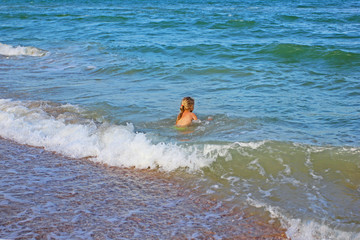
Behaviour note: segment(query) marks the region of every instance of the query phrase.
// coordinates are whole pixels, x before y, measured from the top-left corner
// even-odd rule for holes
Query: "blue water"
[[[1,110],[10,113],[15,105],[17,115],[11,115],[12,122],[2,125],[28,129],[30,139],[48,134],[47,130],[38,130],[33,111],[49,114],[39,119],[62,119],[67,124],[73,120],[82,127],[93,121],[95,127],[85,131],[90,136],[100,136],[100,126],[126,126],[135,137],[144,136],[154,147],[180,145],[189,157],[202,149],[202,156],[211,158],[212,165],[206,161],[194,168],[202,168],[208,185],[213,181],[212,174],[216,175],[214,182],[228,181],[229,185],[224,184],[221,195],[238,196],[230,192],[248,194],[240,202],[272,209],[282,206],[283,210],[275,211],[287,219],[310,220],[338,230],[348,238],[359,231],[360,216],[356,211],[360,206],[359,148],[360,134],[360,2],[355,0],[309,1],[192,1],[188,0],[170,1],[4,1],[0,8],[0,98],[5,99]],[[178,132],[173,128],[181,100],[185,95],[195,98],[195,112],[202,122],[191,127],[188,132]],[[8,127],[0,136],[36,146],[42,146],[67,155],[78,157],[100,155],[94,150],[81,154],[55,141],[25,140],[15,134],[19,129]],[[280,188],[272,199],[266,191],[284,182],[286,176],[295,178],[290,181],[295,189],[283,192]],[[342,205],[344,191],[350,196],[346,203],[354,206],[350,209],[337,212],[333,207]],[[284,202],[299,199],[297,192],[304,191],[303,204],[284,207]],[[149,160],[151,166],[173,170],[175,167]],[[259,175],[247,180],[248,169],[258,171]],[[312,198],[324,204],[307,209]],[[125,152],[109,150],[113,159]],[[325,238],[336,238],[340,236],[325,231]],[[299,225],[300,231],[311,232],[311,226],[304,227]],[[130,159],[141,158],[133,153],[125,153]],[[54,133],[56,128],[51,122],[45,122]],[[144,146],[142,141],[134,140],[134,146]],[[327,195],[333,186],[335,198]],[[164,150],[164,163],[168,158],[168,150]],[[338,172],[343,180],[335,181]],[[319,191],[312,189],[308,184],[316,186]],[[240,183],[233,178],[246,179]],[[127,165],[122,161],[113,165]],[[26,108],[26,113],[20,113],[20,109]],[[281,164],[280,170],[272,165]],[[32,115],[29,121],[23,117]],[[17,120],[25,122],[17,126]],[[90,138],[81,143],[86,145]],[[253,188],[246,189],[249,183]]]
[[[212,114],[226,117],[237,123],[219,133],[211,133],[205,137],[221,140],[255,140],[270,139],[340,145],[359,145],[359,96],[360,90],[359,5],[357,1],[333,1],[326,3],[307,1],[301,3],[280,1],[218,2],[166,1],[148,2],[126,1],[121,3],[105,2],[24,2],[8,1],[1,7],[1,42],[15,46],[34,46],[50,52],[43,58],[20,58],[2,59],[2,76],[3,94],[14,94],[20,98],[41,99],[72,103],[105,110],[108,117],[119,122],[131,121],[140,128],[147,123],[176,117],[181,97],[189,95],[196,99],[196,111],[203,119]],[[253,125],[244,127],[242,123],[251,121]]]

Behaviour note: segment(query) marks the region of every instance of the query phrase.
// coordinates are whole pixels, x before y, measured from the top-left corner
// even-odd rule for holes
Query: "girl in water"
[[[190,97],[187,97],[183,98],[181,103],[180,112],[177,118],[176,122],[176,126],[180,127],[184,127],[188,126],[193,122],[191,121],[196,120],[198,119],[196,115],[192,112],[194,109],[194,99],[193,99]]]

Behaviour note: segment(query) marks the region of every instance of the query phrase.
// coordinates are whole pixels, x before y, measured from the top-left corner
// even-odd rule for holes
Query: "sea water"
[[[205,198],[214,199],[229,209],[237,208],[284,228],[288,237],[292,239],[360,239],[360,38],[360,3],[354,0],[346,1],[189,1],[140,1],[121,1],[3,1],[0,8],[0,137],[19,143],[37,147],[69,157],[122,168],[148,169],[168,174],[186,189],[192,189]],[[201,121],[181,132],[173,128],[181,100],[185,95],[195,98],[195,112]]]

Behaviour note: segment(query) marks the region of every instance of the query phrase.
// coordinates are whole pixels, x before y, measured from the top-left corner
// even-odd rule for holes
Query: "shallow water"
[[[84,160],[107,165],[120,168],[115,171],[135,172],[145,168],[144,174],[156,175],[155,179],[167,174],[170,182],[179,181],[185,191],[196,190],[196,196],[217,201],[228,209],[239,209],[249,215],[255,215],[275,228],[280,225],[291,239],[358,239],[360,230],[360,161],[360,97],[360,25],[358,1],[305,1],[299,2],[277,1],[164,1],[140,2],[128,0],[120,3],[105,1],[58,1],[54,2],[32,1],[7,1],[0,8],[0,136],[18,143],[39,147],[52,152],[76,159],[75,163],[81,165]],[[202,121],[184,131],[177,131],[173,126],[183,96],[195,97],[195,112]],[[68,172],[75,177],[78,173]]]
[[[71,159],[48,152],[42,149],[19,145],[0,139],[0,153],[1,159],[0,176],[0,237],[7,239],[47,239],[51,238],[62,239],[143,239],[144,235],[148,239],[221,238],[238,238],[246,239],[260,237],[272,237],[276,239],[285,239],[285,234],[280,230],[254,217],[246,216],[243,212],[229,209],[214,201],[201,197],[194,192],[181,187],[181,180],[177,182],[158,172],[132,169],[117,168],[94,164],[84,159]]]

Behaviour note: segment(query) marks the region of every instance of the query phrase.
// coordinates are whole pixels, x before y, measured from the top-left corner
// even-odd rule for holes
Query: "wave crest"
[[[16,47],[9,45],[1,43],[0,44],[0,55],[7,56],[19,56],[23,55],[28,56],[41,57],[46,55],[47,53],[47,51],[35,47],[29,46],[18,46]]]

